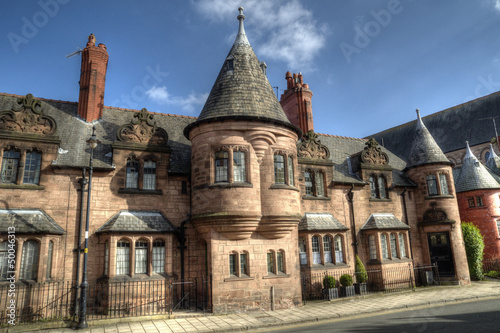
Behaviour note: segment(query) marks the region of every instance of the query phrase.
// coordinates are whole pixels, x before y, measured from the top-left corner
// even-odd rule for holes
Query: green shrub
[[[345,287],[352,286],[353,283],[353,279],[351,275],[347,274],[343,274],[340,278],[339,280],[342,286]]]
[[[474,224],[466,222],[462,222],[462,229],[465,246],[466,253],[471,279],[476,280],[481,280],[485,278],[482,271],[484,242],[480,231]]]
[[[485,275],[492,278],[498,278],[500,275],[500,273],[496,271],[488,271],[488,272],[483,275]]]
[[[367,272],[363,263],[360,259],[358,255],[356,255],[355,266],[356,283],[364,283],[368,280],[368,276]]]
[[[336,284],[336,281],[334,277],[329,275],[326,275],[323,280],[323,283],[324,289],[328,289],[335,288]]]

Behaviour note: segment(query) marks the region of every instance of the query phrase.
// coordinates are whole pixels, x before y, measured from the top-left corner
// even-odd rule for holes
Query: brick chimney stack
[[[95,46],[95,37],[92,33],[88,38],[88,42],[85,48],[82,52],[81,75],[80,80],[80,90],[78,106],[78,115],[87,122],[91,122],[102,117],[106,75],[108,59],[107,47],[102,43]]]
[[[314,130],[312,110],[311,104],[312,92],[309,88],[308,84],[303,84],[303,77],[301,73],[292,75],[289,71],[286,73],[287,89],[281,96],[280,103],[286,115],[291,123],[301,128],[304,134],[310,130]]]

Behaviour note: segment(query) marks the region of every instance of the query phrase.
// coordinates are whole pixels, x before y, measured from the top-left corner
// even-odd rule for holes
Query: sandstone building
[[[240,9],[238,35],[223,64],[204,107],[197,118],[103,106],[108,51],[104,44],[96,44],[92,34],[82,55],[79,103],[52,100],[31,96],[0,94],[0,280],[7,279],[8,226],[14,226],[16,231],[16,280],[37,282],[58,281],[79,281],[86,206],[90,207],[88,280],[105,282],[180,279],[211,277],[208,293],[213,312],[293,307],[301,304],[301,275],[353,270],[356,253],[369,269],[388,271],[395,267],[438,264],[440,275],[468,285],[469,277],[460,225],[460,218],[452,166],[418,115],[414,135],[407,143],[406,160],[382,146],[377,141],[314,133],[311,99],[313,94],[301,75],[286,73],[287,89],[278,102],[265,73],[265,64],[257,59],[244,31],[244,15]],[[86,184],[91,148],[86,141],[94,134],[99,143],[93,152],[93,175],[91,184]],[[86,187],[91,186],[91,197],[88,203]]]

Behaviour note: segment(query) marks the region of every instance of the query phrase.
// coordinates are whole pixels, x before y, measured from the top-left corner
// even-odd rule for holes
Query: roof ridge
[[[357,138],[344,136],[329,134],[320,133],[316,133],[316,134],[321,135],[328,137],[332,137],[348,139],[357,140],[365,142],[367,141],[367,139],[361,138]]]
[[[39,97],[34,96],[36,99],[51,102],[60,102],[70,104],[78,104],[78,102],[67,101],[63,100],[51,99],[47,98]],[[5,93],[0,92],[0,96],[6,96],[22,98],[26,96],[27,95],[19,95],[15,94]]]
[[[175,114],[165,113],[154,111],[152,111],[148,110],[148,113],[161,115],[164,116],[169,116],[183,118],[196,119],[198,118],[193,116],[179,115]],[[126,108],[107,106],[104,106],[104,108],[119,110],[126,111],[138,112],[138,113],[142,111],[136,109],[132,109]]]

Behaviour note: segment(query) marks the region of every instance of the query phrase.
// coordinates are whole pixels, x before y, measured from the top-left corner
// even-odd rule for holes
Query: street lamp
[[[80,329],[87,328],[88,325],[86,317],[87,307],[87,290],[88,286],[87,275],[87,259],[88,251],[89,217],[90,212],[91,190],[93,171],[93,158],[94,150],[100,142],[97,139],[95,133],[95,126],[93,126],[92,131],[92,136],[87,141],[91,149],[90,156],[89,169],[88,194],[87,201],[86,218],[85,239],[84,248],[83,273],[83,277],[81,287],[81,298],[80,313],[78,327]]]

